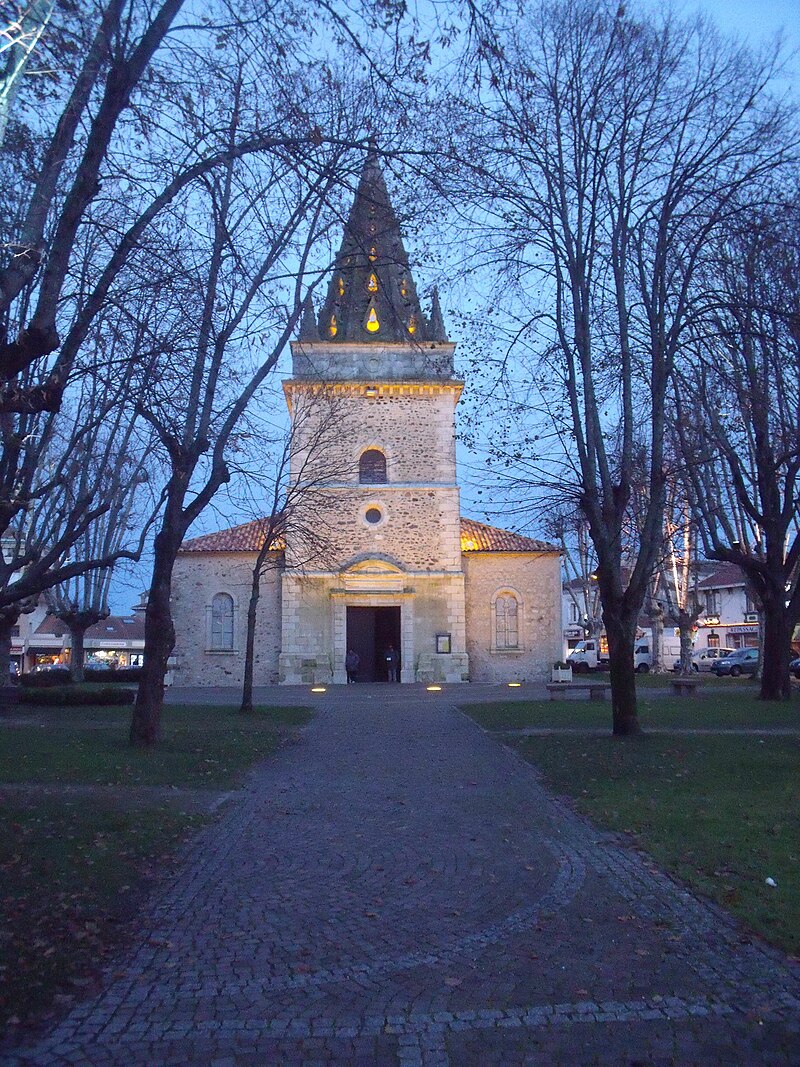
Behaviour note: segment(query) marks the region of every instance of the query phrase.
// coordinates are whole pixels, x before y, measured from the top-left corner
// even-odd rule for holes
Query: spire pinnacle
[[[303,303],[303,309],[298,338],[301,341],[318,341],[320,337],[315,317],[313,302],[310,293],[307,293]]]
[[[318,336],[328,342],[347,342],[407,343],[437,340],[421,308],[403,242],[399,223],[391,202],[381,168],[375,143],[371,140],[353,204],[345,227],[341,246],[336,256],[332,275],[318,321]],[[443,323],[440,332],[444,340]]]
[[[430,340],[444,342],[448,341],[440,304],[438,291],[438,287],[434,286],[432,291],[431,302],[430,325]]]

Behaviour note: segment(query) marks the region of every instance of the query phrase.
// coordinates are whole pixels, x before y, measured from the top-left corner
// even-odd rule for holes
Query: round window
[[[367,522],[374,525],[379,523],[382,519],[382,512],[376,507],[369,507],[366,511],[364,516]]]

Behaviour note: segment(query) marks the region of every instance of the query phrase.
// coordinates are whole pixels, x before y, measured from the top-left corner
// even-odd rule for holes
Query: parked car
[[[790,673],[794,675],[795,678],[800,679],[800,657],[792,659],[789,665]]]
[[[724,658],[716,660],[711,666],[711,670],[718,676],[726,676],[737,677],[743,674],[754,676],[758,668],[759,652],[758,648],[743,648],[734,651]]]
[[[727,656],[736,650],[728,648],[706,648],[697,650],[692,653],[692,668],[695,672],[706,671],[711,671],[716,660]],[[674,672],[679,672],[681,668],[681,660],[679,658],[674,661],[673,668]]]

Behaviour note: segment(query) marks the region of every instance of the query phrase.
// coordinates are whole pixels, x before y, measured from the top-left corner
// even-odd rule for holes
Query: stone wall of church
[[[380,344],[375,342],[342,344],[304,342],[292,342],[292,364],[294,377],[325,382],[341,380],[390,380],[451,379],[453,374],[453,356],[455,344],[448,342],[428,342],[424,345]]]
[[[374,607],[399,606],[401,610],[401,681],[467,681],[463,575],[430,574],[398,575],[400,582],[395,589],[380,590],[380,578],[375,577],[373,591],[346,589],[347,577],[340,575],[287,575],[283,583],[283,652],[280,658],[280,681],[285,684],[300,684],[344,682],[347,607]],[[436,654],[436,634],[451,633],[452,655]]]
[[[240,686],[243,679],[247,617],[254,553],[211,553],[187,552],[178,556],[174,572],[171,603],[176,635],[172,684],[178,686]],[[278,659],[281,643],[281,576],[278,567],[281,555],[275,554],[272,562],[277,565],[269,568],[262,577],[256,629],[254,668],[254,685],[269,685],[278,682]],[[211,604],[217,592],[233,597],[233,651],[211,650]]]
[[[403,488],[387,484],[330,491],[335,503],[322,512],[327,526],[323,535],[328,543],[321,557],[327,568],[340,569],[358,558],[371,557],[386,558],[411,571],[460,571],[460,535],[459,494],[457,489]],[[369,523],[366,516],[372,508],[380,512],[381,520],[376,524]],[[287,564],[292,558],[293,543],[291,528],[287,532]]]
[[[365,383],[356,382],[315,390],[285,381],[284,387],[292,399],[296,440],[292,458],[292,476],[302,479],[312,467],[315,477],[324,481],[358,483],[358,460],[364,449],[379,448],[386,454],[388,482],[395,483],[456,484],[456,470],[454,409],[460,390],[459,383],[443,384],[413,382],[377,385],[375,397],[365,395]]]
[[[326,569],[339,569],[360,556],[377,555],[389,558],[412,570],[460,570],[460,506],[456,479],[454,429],[454,393],[450,390],[398,384],[390,394],[368,399],[362,395],[345,395],[337,400],[344,433],[327,448],[323,463],[330,468],[349,471],[349,476],[335,480],[332,486],[314,490],[317,523],[320,535],[330,543],[322,554]],[[358,484],[358,459],[366,449],[379,449],[386,457],[387,483]],[[287,532],[287,565],[303,562],[304,542],[294,545],[291,528]],[[302,434],[314,437],[315,418],[298,420]],[[295,476],[302,465],[317,467],[317,461],[308,461],[298,449]],[[380,521],[372,524],[366,517],[371,508],[380,513]],[[295,407],[305,401],[302,395],[295,399]]]
[[[471,682],[498,683],[549,678],[552,665],[562,655],[560,558],[557,554],[475,553],[464,553],[464,569],[466,577],[466,626]],[[519,633],[518,648],[513,650],[495,648],[495,600],[502,593],[516,593],[518,604]]]
[[[387,457],[387,476],[389,483],[441,483],[453,486],[456,482],[456,471],[453,393],[428,389],[410,384],[406,387],[398,386],[388,395],[381,393],[375,398],[355,398],[351,403],[356,406],[358,429],[347,443],[356,461],[361,452],[370,447],[380,448]]]

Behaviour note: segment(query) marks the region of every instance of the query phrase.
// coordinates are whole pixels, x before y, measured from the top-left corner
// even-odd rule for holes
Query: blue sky
[[[800,98],[800,0],[674,0],[674,7],[681,14],[689,15],[696,11],[708,14],[721,29],[743,39],[755,48],[768,43],[780,30],[784,33],[788,49],[797,53],[789,61],[785,77],[780,80],[780,89],[793,90]],[[150,564],[143,561],[125,577],[121,575],[112,592],[112,610],[125,612],[138,597],[134,594],[148,586]],[[192,534],[207,530],[218,529],[229,524],[213,505],[192,530]],[[478,515],[479,509],[471,499],[466,469],[462,469],[462,490],[465,513]],[[657,0],[632,0],[631,8],[642,6],[659,10],[663,5]]]
[[[800,49],[800,0],[685,0],[675,3],[676,10],[686,14],[698,11],[708,14],[724,30],[741,37],[754,47],[767,42],[779,31],[783,31],[790,48],[794,50]],[[793,87],[797,89],[800,78],[800,59],[796,55],[791,63]],[[657,0],[647,0],[651,7],[661,7]]]
[[[696,9],[708,12],[722,26],[727,26],[735,31],[758,38],[770,33],[783,26],[789,31],[793,25],[795,37],[800,30],[800,3],[796,0],[687,0],[677,7],[688,12]]]

